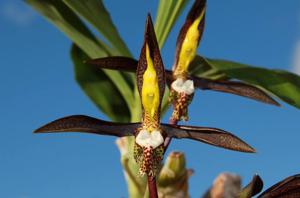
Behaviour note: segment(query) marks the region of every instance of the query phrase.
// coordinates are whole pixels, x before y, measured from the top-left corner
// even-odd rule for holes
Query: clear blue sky
[[[67,197],[78,198],[127,197],[127,192],[119,160],[119,152],[114,144],[115,138],[80,134],[33,135],[31,131],[44,123],[66,115],[83,114],[105,118],[88,99],[74,81],[72,64],[69,57],[70,41],[59,31],[19,0],[0,0],[0,64],[1,68],[0,77],[0,109],[1,113],[0,118],[1,129],[0,136],[0,197],[13,198],[40,198]],[[199,197],[210,185],[219,173],[227,171],[241,175],[245,184],[250,180],[253,174],[259,173],[268,186],[292,174],[300,173],[299,143],[300,135],[300,127],[299,123],[300,111],[284,103],[278,108],[235,96],[206,91],[198,91],[191,107],[189,124],[216,127],[231,131],[256,148],[258,154],[247,154],[234,152],[187,140],[173,141],[169,151],[178,150],[185,152],[188,161],[187,166],[196,170],[190,181],[190,190],[192,197]],[[199,53],[212,57],[228,59],[265,67],[291,70],[294,51],[300,37],[300,0],[249,0],[245,1],[237,0],[208,0],[207,19],[206,28]],[[136,57],[139,53],[142,41],[146,13],[150,11],[154,18],[157,1],[149,1],[131,0],[127,1],[108,0],[104,2],[111,11],[112,16],[122,35]],[[176,36],[186,14],[186,9],[173,31],[162,52],[165,64],[168,68],[172,63]]]

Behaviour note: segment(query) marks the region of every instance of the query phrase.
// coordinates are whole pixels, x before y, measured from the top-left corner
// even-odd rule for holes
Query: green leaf
[[[162,48],[169,33],[178,17],[189,1],[190,0],[160,0],[159,2],[157,14],[156,18],[155,29],[156,34],[160,49],[161,48]]]
[[[102,43],[97,40],[95,36],[91,33],[80,19],[80,18],[75,15],[62,1],[52,0],[42,0],[44,1],[36,0],[25,0],[29,4],[44,16],[59,29],[65,34],[77,45],[87,53],[90,57],[109,56],[109,48]]]
[[[41,1],[37,0],[25,0],[36,9],[43,15],[52,23],[56,26],[64,33],[81,49],[91,58],[95,58],[102,57],[110,55],[111,49],[104,44],[99,41],[95,37],[84,24],[79,17],[74,14],[72,10],[61,1],[51,0],[45,0]],[[109,79],[119,91],[126,102],[126,103],[130,110],[134,103],[134,99],[132,93],[131,79],[127,77],[123,74],[119,72],[115,71],[103,70],[103,71]]]
[[[103,3],[103,1],[99,0],[86,0],[82,1],[74,0],[63,0],[74,12],[81,16],[85,19],[97,29],[110,43],[113,47],[115,49],[118,51],[118,55],[131,56],[131,55],[126,45],[119,34],[118,31],[113,23],[109,13],[106,9]]]
[[[208,64],[204,61],[203,62],[203,57],[199,56],[196,56],[192,62],[190,64],[188,69],[190,74],[192,74],[197,77],[210,79],[211,80],[220,80],[220,79],[224,80],[228,78],[225,74],[214,68],[213,68]]]
[[[107,76],[102,70],[95,70],[94,68],[87,65],[82,62],[90,58],[80,49],[80,48],[73,44],[71,51],[71,55],[74,65],[75,75],[77,81],[81,87],[94,103],[110,118],[115,121],[124,122],[128,122],[130,119],[130,112],[125,100],[124,99],[118,89],[111,81]]]
[[[227,77],[243,81],[253,85],[264,89],[273,94],[285,102],[298,108],[300,108],[300,76],[286,71],[280,70],[274,70],[257,67],[252,66],[231,61],[204,58],[202,57],[202,64],[207,65],[217,70]]]

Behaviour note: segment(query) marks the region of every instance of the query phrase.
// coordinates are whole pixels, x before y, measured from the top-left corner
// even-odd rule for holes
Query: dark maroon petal
[[[199,141],[219,147],[237,151],[244,152],[254,153],[255,151],[253,148],[243,141],[234,135],[230,133],[220,129],[215,128],[201,127],[188,126],[178,125],[162,124],[162,128],[165,133],[170,137],[175,138],[187,138]]]
[[[263,182],[259,175],[254,175],[250,183],[242,189],[239,197],[246,198],[251,198],[261,192],[261,191],[263,187]]]
[[[194,86],[201,89],[206,90],[211,90],[229,93],[245,97],[256,100],[261,102],[270,104],[278,106],[280,106],[281,105],[277,102],[271,97],[266,93],[258,88],[248,84],[240,82],[228,81],[215,81],[202,78],[198,78],[198,77],[193,76],[191,77],[194,82]]]
[[[300,197],[300,174],[296,174],[298,175],[291,176],[279,182],[268,189],[260,195],[259,194],[258,198],[296,198]]]
[[[100,58],[86,61],[87,64],[93,65],[98,68],[105,69],[117,70],[122,71],[135,72],[136,70],[138,61],[132,58],[119,56],[112,56],[110,57]]]
[[[51,122],[41,127],[34,131],[34,133],[38,133],[73,132],[77,132],[90,133],[102,135],[107,135],[121,137],[126,136],[130,136],[135,134],[135,130],[140,126],[140,123],[132,123],[128,124],[108,122],[87,116],[81,115],[74,115],[72,116],[64,117]]]

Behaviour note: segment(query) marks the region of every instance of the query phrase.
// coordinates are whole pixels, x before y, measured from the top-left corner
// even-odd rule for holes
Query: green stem
[[[129,160],[128,158],[124,158],[122,161],[123,168],[124,168],[127,174],[129,180],[133,182],[132,183],[138,191],[138,193],[142,195],[144,193],[141,186],[138,181],[137,181],[135,176],[131,170],[130,169],[129,164]]]

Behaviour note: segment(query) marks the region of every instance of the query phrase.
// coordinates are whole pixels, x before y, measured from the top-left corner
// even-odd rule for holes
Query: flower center
[[[137,144],[143,147],[149,147],[149,146],[153,148],[154,149],[161,145],[164,141],[164,139],[160,132],[161,131],[155,130],[151,132],[148,131],[143,129],[143,130],[140,131],[136,137],[136,140],[135,140]]]
[[[184,93],[188,95],[190,95],[194,93],[194,82],[191,80],[184,80],[181,78],[179,78],[175,80],[171,85],[172,89],[179,93]]]

